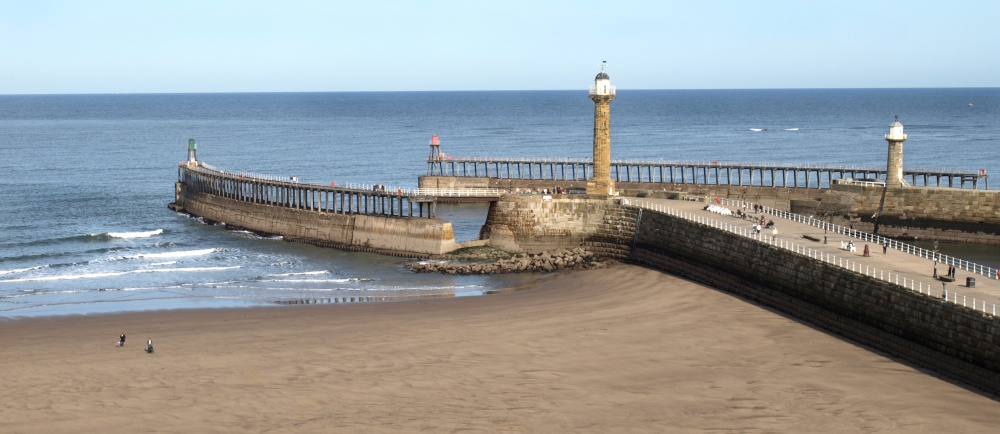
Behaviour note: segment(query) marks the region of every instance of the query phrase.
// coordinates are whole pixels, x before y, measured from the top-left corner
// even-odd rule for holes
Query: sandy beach
[[[724,293],[643,268],[621,265],[608,269],[572,272],[530,290],[484,296],[363,304],[173,311],[30,319],[0,320],[0,433],[89,432],[114,433],[157,432],[596,432],[995,432],[1000,421],[1000,406],[995,400]],[[123,331],[128,336],[126,347],[116,348],[114,342]],[[154,340],[155,354],[144,353],[146,338]]]

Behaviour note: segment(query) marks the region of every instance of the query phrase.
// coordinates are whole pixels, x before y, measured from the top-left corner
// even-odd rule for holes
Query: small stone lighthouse
[[[614,183],[610,177],[610,101],[616,97],[615,86],[611,85],[610,77],[604,70],[604,64],[602,64],[600,73],[596,76],[594,85],[590,86],[589,96],[595,103],[593,146],[593,179],[587,183],[587,194],[611,195],[615,193]]]
[[[903,126],[896,115],[895,121],[890,125],[889,133],[885,135],[885,139],[888,143],[888,151],[887,168],[886,185],[889,187],[906,187],[910,186],[905,182],[903,175],[903,145],[908,136],[903,131]]]

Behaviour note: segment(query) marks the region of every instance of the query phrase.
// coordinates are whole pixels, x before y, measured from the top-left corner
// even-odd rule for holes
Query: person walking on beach
[[[151,338],[148,338],[147,341],[147,347],[146,352],[150,354],[152,354],[154,350],[153,349]]]
[[[123,332],[120,336],[118,344],[118,347],[123,347],[125,344],[126,336]]]

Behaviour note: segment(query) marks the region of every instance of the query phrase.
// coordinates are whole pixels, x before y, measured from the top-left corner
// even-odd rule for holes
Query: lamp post
[[[934,277],[936,278],[938,277],[937,270],[937,265],[939,260],[938,253],[938,241],[936,238],[933,243],[934,249],[933,248],[934,264]]]
[[[823,214],[826,218],[826,223],[824,226],[824,239],[823,243],[827,245],[827,232],[828,228],[831,223],[832,218],[831,213],[827,212]]]

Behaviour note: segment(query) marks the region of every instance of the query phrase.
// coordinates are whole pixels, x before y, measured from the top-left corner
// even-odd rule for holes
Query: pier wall
[[[815,324],[823,328],[995,394],[1000,394],[1000,324],[982,313],[842,268],[786,250],[680,218],[643,209],[629,262],[650,267],[719,288]]]
[[[451,223],[434,219],[330,213],[248,202],[188,190],[182,183],[177,183],[174,209],[215,222],[224,222],[228,227],[240,228],[262,233],[280,235],[290,241],[298,241],[346,250],[367,251],[396,256],[410,256],[423,257],[447,253],[459,247],[455,241]]]
[[[642,195],[659,198],[674,198],[687,195],[727,198],[737,200],[745,200],[780,209],[789,210],[793,201],[818,201],[825,190],[787,187],[735,186],[730,185],[633,182],[616,182],[616,187],[623,196],[635,196]],[[512,191],[516,189],[525,190],[553,189],[558,186],[564,189],[586,189],[586,181],[541,180],[463,177],[453,176],[422,176],[418,178],[419,188],[496,188]]]
[[[499,201],[492,202],[480,238],[488,238],[491,246],[508,251],[533,253],[557,249],[584,246],[586,241],[597,233],[598,229],[603,221],[610,202],[605,196],[569,195],[557,195],[553,196],[508,194],[501,197]]]
[[[940,187],[900,188],[889,187],[886,193],[883,216],[897,219],[918,221],[935,220],[980,224],[1000,224],[1000,191],[992,190],[968,190]],[[874,214],[878,208],[883,189],[850,185],[836,185],[823,195],[822,200],[825,206],[849,208],[853,212],[859,214]]]
[[[968,190],[940,187],[921,187],[917,188],[889,188],[886,192],[885,205],[880,220],[880,235],[906,239],[931,239],[1000,245],[1000,191],[990,190]],[[881,200],[882,188],[850,185],[836,185],[824,193],[816,214],[828,213],[846,221],[856,229],[870,231],[874,229],[874,216]],[[798,213],[803,210],[791,210]]]
[[[542,200],[540,195],[505,195],[491,209],[484,232],[494,246],[521,251],[536,251],[554,248],[583,246],[605,256],[656,269],[720,289],[809,323],[955,380],[1000,396],[1000,323],[980,312],[871,277],[780,248],[684,219],[648,210],[618,205],[614,199],[589,197]]]
[[[945,241],[1000,245],[1000,190],[976,190],[942,187],[912,187],[889,189],[880,222],[879,234],[900,239],[936,239]],[[835,184],[830,188],[809,188],[678,183],[619,182],[615,184],[622,196],[676,199],[691,196],[740,200],[806,215],[829,218],[831,222],[870,232],[874,229],[873,215],[878,209],[882,187]],[[449,176],[422,176],[419,185],[425,188],[449,188],[484,187],[514,190],[553,188],[557,185],[566,189],[585,189],[585,181],[532,180]]]

